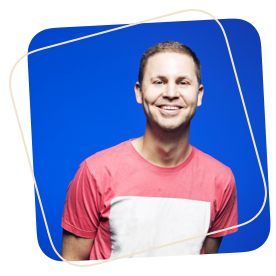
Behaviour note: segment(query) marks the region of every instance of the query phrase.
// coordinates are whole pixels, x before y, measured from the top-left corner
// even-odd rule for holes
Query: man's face
[[[193,59],[187,55],[171,52],[165,52],[156,54],[148,59],[145,69],[144,74],[143,82],[141,87],[139,82],[136,83],[135,88],[136,98],[138,103],[143,105],[144,111],[150,123],[153,123],[161,128],[165,130],[174,130],[187,125],[195,114],[197,106],[201,105],[203,93],[203,86],[198,84],[195,66]]]

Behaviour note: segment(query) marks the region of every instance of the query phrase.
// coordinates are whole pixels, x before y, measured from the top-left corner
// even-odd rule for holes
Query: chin
[[[189,125],[190,121],[189,119],[188,121],[176,122],[173,124],[160,124],[160,123],[158,124],[161,129],[167,132],[171,132],[180,130],[181,128],[183,131],[186,127],[187,126]]]
[[[159,125],[159,127],[163,130],[168,132],[175,131],[181,127],[177,125]]]

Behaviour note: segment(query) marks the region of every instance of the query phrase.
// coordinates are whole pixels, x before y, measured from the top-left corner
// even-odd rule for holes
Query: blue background
[[[203,102],[192,122],[190,141],[192,145],[216,158],[231,168],[235,176],[238,196],[238,206],[239,224],[251,219],[261,208],[264,197],[264,187],[253,146],[225,41],[220,28],[214,20],[143,24],[42,51],[28,56],[33,154],[34,171],[51,235],[56,249],[60,252],[62,235],[61,220],[67,188],[82,161],[96,152],[108,148],[128,139],[143,136],[146,122],[142,107],[135,102],[134,85],[138,78],[139,61],[143,53],[150,47],[159,42],[170,40],[179,41],[194,50],[202,64],[202,82],[205,88]],[[267,164],[264,107],[261,50],[260,38],[255,28],[246,21],[234,19],[220,20],[228,37],[248,112],[267,182]],[[267,240],[270,228],[269,200],[260,216],[248,225],[239,228],[238,232],[225,237],[218,253],[243,252],[257,249]],[[37,34],[32,40],[28,51],[120,26],[108,26],[76,27],[48,29]],[[59,260],[50,245],[38,201],[35,194],[38,243],[43,252],[52,259]]]

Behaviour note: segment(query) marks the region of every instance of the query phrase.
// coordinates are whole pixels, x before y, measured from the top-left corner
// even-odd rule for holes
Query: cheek
[[[143,94],[144,102],[148,104],[152,104],[155,103],[158,98],[159,93],[158,95],[158,93],[154,93],[154,91],[148,92],[150,91],[146,92]]]
[[[198,100],[197,94],[193,93],[188,93],[184,95],[183,98],[186,104],[189,105],[197,105],[197,98]]]

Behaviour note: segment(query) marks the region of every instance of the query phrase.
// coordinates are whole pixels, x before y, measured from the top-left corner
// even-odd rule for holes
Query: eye
[[[163,83],[163,81],[159,80],[155,81],[154,83],[158,85],[162,85]]]
[[[182,81],[178,84],[183,85],[187,85],[187,82],[183,81]]]
[[[157,81],[154,83],[158,84],[162,84],[164,82],[160,81]],[[187,82],[183,81],[179,82],[183,85],[188,83]]]

